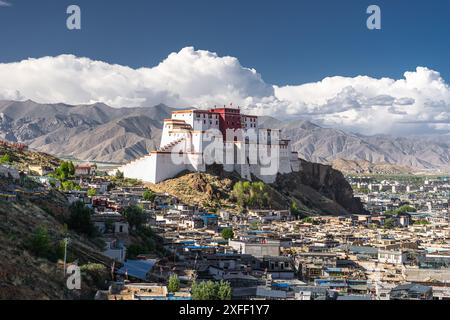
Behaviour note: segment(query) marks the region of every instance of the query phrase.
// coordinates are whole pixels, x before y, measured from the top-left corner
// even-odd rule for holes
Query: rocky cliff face
[[[359,199],[354,198],[353,190],[341,172],[334,169],[330,166],[303,161],[302,164],[303,168],[302,177],[306,184],[310,184],[316,188],[320,193],[335,201],[352,213],[361,213],[364,209]]]
[[[361,202],[358,198],[354,198],[353,190],[341,172],[335,170],[330,166],[301,160],[302,171],[294,173],[279,176],[273,187],[288,196],[300,201],[304,205],[323,214],[343,215],[351,213],[366,213]]]

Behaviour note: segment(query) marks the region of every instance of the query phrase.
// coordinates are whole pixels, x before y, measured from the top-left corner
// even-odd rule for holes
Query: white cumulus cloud
[[[450,122],[450,89],[438,72],[422,67],[418,67],[414,72],[405,72],[403,79],[396,80],[387,78],[377,79],[365,76],[351,77],[329,77],[319,82],[296,86],[276,87],[275,95],[279,100],[294,104],[302,102],[292,111],[326,125],[341,127],[367,133],[382,133],[408,131],[425,125],[431,128],[435,128],[433,122]]]
[[[0,64],[0,99],[19,100],[30,99],[43,103],[87,104],[101,102],[117,107],[149,106],[162,103],[175,107],[208,107],[233,103],[248,109],[259,115],[269,115],[285,118],[301,117],[329,126],[337,127],[367,134],[382,133],[414,133],[421,131],[445,130],[450,127],[450,88],[438,72],[424,67],[419,67],[414,71],[405,72],[403,79],[377,79],[366,76],[350,77],[328,77],[319,82],[281,87],[266,83],[254,69],[243,67],[235,57],[221,57],[214,53],[187,47],[176,53],[172,53],[158,65],[152,68],[142,68],[136,69],[69,55],[26,60],[14,63]]]

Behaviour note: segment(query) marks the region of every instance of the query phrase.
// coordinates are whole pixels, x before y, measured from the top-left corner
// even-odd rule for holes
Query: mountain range
[[[450,135],[398,137],[383,135],[368,136],[346,132],[332,128],[325,128],[304,120],[283,121],[267,117],[262,119],[260,126],[281,129],[284,135],[291,139],[293,148],[303,159],[314,162],[331,164],[341,159],[350,160],[360,166],[366,166],[365,162],[380,165],[393,165],[402,170],[445,170],[450,164]]]
[[[0,101],[0,139],[27,144],[32,149],[62,157],[67,157],[90,161],[118,163],[123,163],[143,155],[156,148],[159,144],[161,136],[163,119],[169,118],[173,109],[164,105],[142,108],[113,108],[101,103],[89,105],[41,104],[29,100],[27,101]],[[386,166],[395,165],[404,170],[443,170],[450,166],[450,140],[448,135],[428,136],[396,137],[384,135],[366,136],[331,128],[325,128],[304,120],[283,121],[270,117],[260,117],[260,127],[281,129],[284,135],[292,140],[293,149],[299,152],[300,157],[308,161],[326,164],[331,164],[343,159],[353,161],[353,166],[368,167],[364,162]],[[346,166],[352,163],[345,161]]]
[[[62,104],[39,104],[29,100],[24,102],[8,101],[0,101],[0,138],[6,140],[14,142],[23,142],[33,149],[63,157],[71,157],[82,160],[119,163],[131,160],[144,154],[158,146],[161,136],[162,121],[170,115],[171,109],[165,106],[160,105],[149,108],[112,108],[104,104],[99,103],[91,105],[73,106]]]

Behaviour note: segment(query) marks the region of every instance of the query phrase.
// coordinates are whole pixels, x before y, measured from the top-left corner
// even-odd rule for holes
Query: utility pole
[[[114,277],[115,273],[115,259],[112,264],[111,271],[111,278],[114,282],[115,280],[115,275]]]
[[[65,238],[64,239],[65,248],[64,251],[64,278],[66,275],[66,268],[67,252],[67,248],[69,240],[69,238],[67,237]]]

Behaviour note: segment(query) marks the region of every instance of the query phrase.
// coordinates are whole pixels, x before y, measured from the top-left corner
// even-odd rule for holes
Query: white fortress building
[[[141,158],[124,165],[116,170],[123,172],[124,177],[138,179],[145,182],[158,183],[174,177],[184,171],[199,172],[205,172],[208,165],[217,164],[223,165],[223,169],[228,172],[237,172],[244,179],[252,181],[253,176],[267,183],[273,183],[278,175],[300,171],[300,161],[296,152],[292,152],[290,140],[280,138],[280,130],[258,129],[258,117],[241,114],[240,109],[223,107],[206,110],[183,110],[172,112],[171,119],[164,120],[164,124],[160,148]]]

